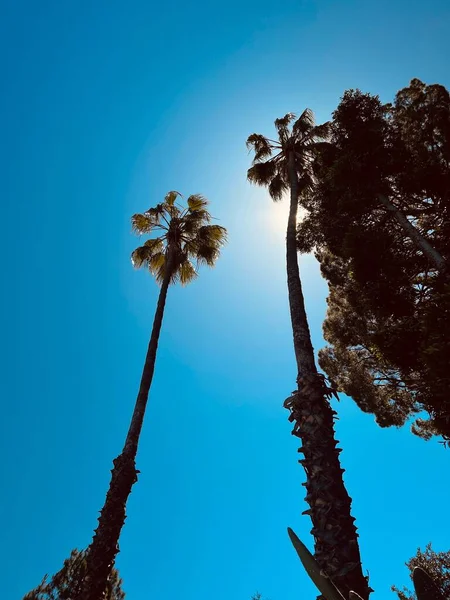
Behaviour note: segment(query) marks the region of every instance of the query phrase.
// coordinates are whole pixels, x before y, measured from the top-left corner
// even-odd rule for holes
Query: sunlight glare
[[[277,234],[281,233],[286,234],[287,223],[289,214],[289,198],[285,197],[281,202],[273,202],[268,213],[267,218],[271,229],[273,233]],[[301,221],[306,212],[303,208],[299,208],[298,215],[298,221]],[[284,241],[284,234],[283,239]]]

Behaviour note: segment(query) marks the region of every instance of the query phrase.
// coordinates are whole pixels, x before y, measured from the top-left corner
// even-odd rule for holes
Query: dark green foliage
[[[450,551],[444,552],[435,552],[430,542],[423,551],[419,548],[415,556],[410,559],[406,564],[410,572],[410,576],[414,583],[416,594],[405,587],[401,590],[392,585],[392,590],[396,592],[400,600],[447,600],[450,596]],[[431,582],[427,578],[431,578]]]
[[[333,116],[331,127],[331,143],[323,149],[315,165],[316,187],[304,197],[308,215],[298,228],[298,242],[300,250],[309,251],[314,247],[323,273],[330,285],[329,308],[324,328],[325,338],[330,346],[320,352],[319,363],[340,390],[353,397],[364,411],[373,413],[381,426],[400,426],[411,417],[417,416],[412,431],[426,439],[437,434],[450,441],[450,294],[449,271],[444,268],[450,259],[450,95],[444,87],[437,85],[428,86],[414,79],[411,85],[398,93],[393,105],[383,105],[377,97],[352,90],[346,92]],[[404,228],[405,217],[414,231],[412,237]]]
[[[80,551],[73,549],[69,558],[65,560],[62,569],[49,579],[46,575],[40,585],[25,595],[23,600],[70,600],[78,593],[86,571],[85,551]],[[113,569],[107,585],[105,600],[124,600],[125,594],[122,589],[122,582],[116,569]]]

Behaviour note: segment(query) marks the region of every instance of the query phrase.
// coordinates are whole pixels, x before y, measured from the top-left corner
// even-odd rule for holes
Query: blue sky
[[[138,459],[141,475],[130,499],[118,562],[128,599],[247,600],[258,590],[269,600],[313,598],[315,593],[289,543],[285,527],[290,526],[312,547],[304,501],[303,474],[282,402],[293,388],[295,373],[284,276],[284,207],[272,205],[265,191],[249,187],[245,176],[249,161],[244,140],[253,131],[271,134],[274,118],[312,107],[319,122],[327,119],[346,88],[357,87],[389,99],[413,77],[450,86],[450,9],[445,1],[323,0],[168,3],[97,1],[32,2],[2,2],[0,25],[2,72],[1,118],[2,262],[1,329],[3,333],[0,442],[2,451],[2,590],[5,600],[18,600],[44,576],[57,570],[72,548],[88,546],[107,489],[112,459],[120,452],[134,402],[158,289],[146,273],[133,271],[128,257],[136,242],[130,234],[129,216],[159,201],[168,190],[204,194],[211,199],[213,212],[230,231],[230,241],[218,266],[186,289],[171,288],[151,397]],[[449,497],[448,454],[437,443],[418,440],[406,430],[381,430],[349,400],[341,399],[336,433],[344,450],[341,456],[359,530],[363,560],[378,598],[392,597],[388,586],[408,581],[404,562],[431,539],[438,549],[449,549],[450,530],[444,509]],[[302,272],[315,349],[321,348],[326,289],[313,258],[303,257]]]

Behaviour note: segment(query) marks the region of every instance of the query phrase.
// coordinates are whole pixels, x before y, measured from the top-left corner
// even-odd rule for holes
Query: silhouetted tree
[[[146,267],[161,286],[137,399],[123,450],[115,460],[109,489],[99,519],[99,524],[86,556],[87,572],[83,589],[76,600],[102,600],[106,583],[119,550],[118,544],[120,533],[124,523],[126,503],[138,473],[134,464],[155,366],[158,343],[169,285],[179,282],[185,286],[198,276],[197,267],[203,264],[213,267],[220,254],[220,250],[226,239],[226,229],[218,224],[211,224],[211,216],[207,209],[209,202],[202,195],[193,195],[188,198],[186,208],[177,204],[178,192],[172,191],[167,194],[163,202],[141,214],[135,214],[132,218],[133,230],[139,234],[152,234],[154,235],[132,253],[132,261],[135,267]]]
[[[312,168],[314,156],[325,143],[328,132],[328,126],[315,126],[312,112],[307,108],[297,120],[291,112],[275,122],[279,140],[274,141],[259,134],[252,134],[247,141],[247,146],[255,151],[253,164],[248,171],[248,180],[254,184],[267,186],[270,195],[274,201],[279,201],[289,190],[290,204],[286,238],[286,262],[288,294],[297,368],[297,388],[286,401],[285,406],[291,410],[290,421],[295,421],[293,434],[302,439],[303,464],[307,478],[306,485],[309,508],[306,512],[312,518],[316,560],[344,593],[354,590],[364,598],[368,598],[369,592],[367,581],[363,575],[354,519],[351,514],[351,500],[344,485],[336,440],[334,434],[333,412],[329,401],[331,393],[323,377],[317,371],[305,307],[299,270],[296,240],[297,217],[299,204],[314,185]]]
[[[331,345],[319,353],[319,364],[334,381],[338,389],[353,397],[363,410],[374,413],[380,426],[401,425],[412,416],[420,416],[413,426],[413,432],[427,439],[433,435],[441,435],[447,442],[450,438],[450,288],[447,267],[450,251],[450,97],[443,86],[428,86],[414,79],[410,86],[400,91],[392,105],[382,105],[378,97],[351,90],[346,93],[332,117],[330,143],[317,158],[314,168],[317,182],[304,199],[308,214],[298,228],[297,237],[299,247],[303,252],[315,248],[323,273],[330,285],[329,308],[324,328],[325,338]]]

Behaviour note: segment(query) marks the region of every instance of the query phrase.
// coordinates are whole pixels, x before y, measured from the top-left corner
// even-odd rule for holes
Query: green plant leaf
[[[344,600],[344,597],[335,586],[330,579],[323,575],[318,564],[308,549],[300,540],[291,528],[288,528],[288,533],[292,543],[305,569],[315,585],[324,597],[328,600]]]

